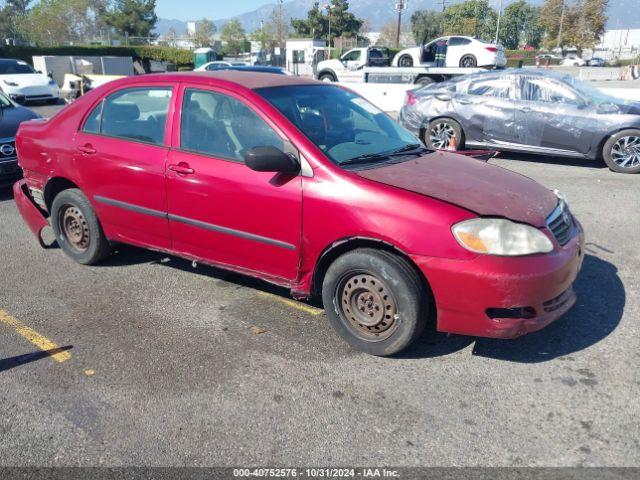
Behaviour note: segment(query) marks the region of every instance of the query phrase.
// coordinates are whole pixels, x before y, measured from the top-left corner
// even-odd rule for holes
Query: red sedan
[[[16,139],[24,179],[14,186],[15,199],[25,221],[37,237],[50,224],[63,251],[81,264],[94,264],[109,256],[111,243],[126,243],[162,251],[250,275],[290,288],[296,299],[321,294],[331,324],[350,345],[376,355],[393,355],[417,339],[430,319],[436,319],[439,331],[487,337],[511,338],[542,328],[565,313],[576,302],[572,286],[583,260],[583,232],[563,200],[533,180],[477,160],[425,149],[417,139],[360,96],[337,86],[294,77],[239,72],[166,74],[122,79],[91,91],[50,120],[23,123]]]

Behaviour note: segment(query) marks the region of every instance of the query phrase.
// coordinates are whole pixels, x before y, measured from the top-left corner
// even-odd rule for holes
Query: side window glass
[[[470,83],[467,91],[468,95],[486,96],[498,98],[509,99],[512,86],[512,78],[507,76],[502,76],[497,78],[484,79],[473,82]]]
[[[181,148],[185,150],[237,161],[244,161],[244,154],[253,148],[261,146],[273,146],[284,151],[284,143],[280,136],[246,105],[232,97],[215,92],[187,89],[184,95],[181,124]]]
[[[541,78],[529,78],[523,84],[522,97],[524,100],[549,103],[574,104],[580,103],[577,94],[570,88],[560,83]]]
[[[93,111],[85,123],[83,131],[89,133],[98,133],[104,135],[158,145],[163,145],[169,104],[172,90],[165,87],[157,88],[135,88],[123,90],[109,96],[98,106]]]

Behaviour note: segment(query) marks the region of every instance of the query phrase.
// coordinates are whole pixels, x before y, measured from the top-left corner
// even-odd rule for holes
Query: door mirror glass
[[[248,167],[255,171],[264,172],[274,172],[286,174],[297,174],[300,169],[300,163],[291,155],[285,153],[276,147],[269,146],[263,147],[254,147],[245,154],[245,162]]]

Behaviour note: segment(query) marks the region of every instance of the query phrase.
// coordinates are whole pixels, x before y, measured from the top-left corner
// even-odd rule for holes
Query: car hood
[[[23,107],[11,107],[9,108],[5,108],[0,111],[0,137],[2,139],[15,137],[16,133],[21,122],[39,117],[35,112]]]
[[[497,166],[491,165],[479,160],[447,152],[434,152],[413,160],[360,171],[356,174],[367,179],[431,197],[456,205],[482,216],[491,216],[502,217],[540,227],[545,226],[547,218],[556,206],[558,199],[555,194],[532,179]]]
[[[25,74],[5,75],[1,75],[0,79],[8,82],[12,82],[17,84],[21,87],[30,86],[47,86],[49,82],[49,77],[41,74]]]

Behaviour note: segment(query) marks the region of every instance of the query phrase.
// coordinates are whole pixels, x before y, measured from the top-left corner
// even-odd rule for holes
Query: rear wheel
[[[435,83],[435,81],[432,77],[422,76],[424,77],[420,77],[414,82],[415,84],[423,87]]]
[[[461,59],[459,65],[460,67],[465,68],[473,68],[477,67],[477,59],[472,55],[464,55]]]
[[[109,244],[92,207],[86,196],[78,189],[69,189],[61,192],[54,198],[51,209],[51,222],[58,244],[67,255],[80,264],[91,265],[99,262],[109,255]]]
[[[330,73],[322,73],[318,78],[320,81],[328,83],[337,81],[334,75]]]
[[[454,120],[449,118],[440,118],[430,122],[427,128],[424,132],[423,142],[430,148],[443,150],[448,148],[451,144],[453,137],[456,141],[456,149],[462,149],[464,146],[464,135],[460,124]]]
[[[384,356],[395,354],[408,346],[420,336],[428,320],[429,309],[425,289],[416,271],[401,258],[388,252],[372,249],[358,249],[340,256],[329,268],[324,279],[322,292],[323,302],[328,316],[334,328],[344,340],[357,349],[373,355]]]
[[[398,65],[400,67],[413,67],[414,63],[413,58],[409,55],[403,55],[399,58]]]
[[[612,171],[620,173],[640,173],[640,129],[628,129],[619,132],[609,138],[605,143],[603,149],[603,158],[606,164]]]

